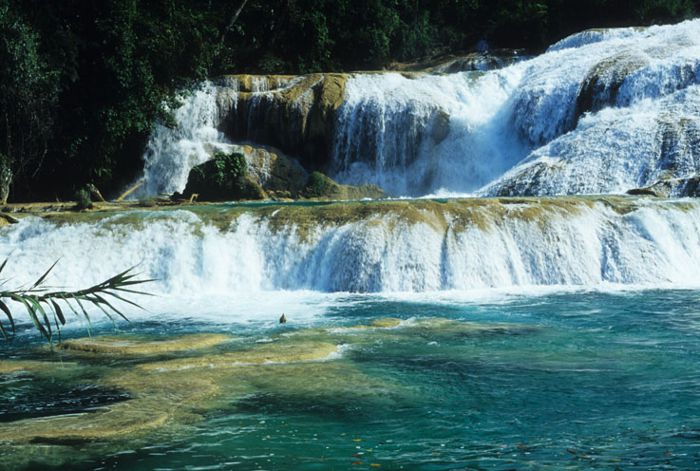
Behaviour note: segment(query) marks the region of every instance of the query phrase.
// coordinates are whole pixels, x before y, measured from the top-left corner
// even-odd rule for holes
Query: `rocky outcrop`
[[[195,166],[190,172],[184,194],[186,198],[195,195],[200,199],[210,201],[220,201],[250,199],[262,199],[266,196],[259,184],[248,175],[246,159],[242,154],[238,153],[227,154],[223,153],[216,153],[214,158],[202,164]]]
[[[688,178],[672,178],[660,180],[647,187],[632,189],[626,192],[631,195],[635,195],[663,197],[700,197],[700,176],[696,175]]]
[[[269,147],[242,145],[233,147],[245,156],[247,163],[248,176],[262,189],[268,198],[298,198],[304,190],[308,177],[308,173],[296,159],[287,156],[277,149]]]
[[[653,101],[643,101],[628,107],[609,108],[582,116],[575,131],[570,132],[533,151],[529,156],[493,183],[483,188],[481,194],[493,196],[508,196],[623,193],[656,185],[669,186],[667,182],[700,174],[700,87],[692,86]],[[670,195],[685,195],[687,191],[674,189]]]
[[[308,173],[295,158],[290,158],[275,148],[247,145],[229,145],[229,152],[213,151],[212,159],[191,169],[183,196],[188,198],[197,193],[199,201],[220,201],[301,198],[326,199],[344,199],[380,198],[386,196],[381,189],[373,185],[352,186],[348,185],[341,185],[319,172]]]
[[[347,200],[353,200],[366,198],[377,199],[385,197],[385,193],[378,187],[374,185],[362,185],[358,186],[346,185],[340,185],[327,176],[319,172],[313,172],[308,179],[304,194],[305,198],[320,199]]]
[[[462,72],[484,72],[499,69],[513,64],[527,57],[523,50],[513,49],[499,49],[487,52],[474,52],[462,55],[442,55],[421,60],[409,63],[392,63],[389,68],[391,71],[403,71],[422,72],[436,74],[444,74]]]
[[[648,58],[638,53],[622,53],[605,59],[597,64],[590,70],[581,86],[576,103],[576,114],[578,118],[585,113],[598,111],[608,106],[616,104],[620,89],[629,75],[648,65]]]
[[[226,135],[234,141],[247,141],[279,148],[287,154],[297,156],[307,168],[316,169],[322,168],[328,161],[333,142],[336,119],[336,112],[343,102],[345,85],[348,75],[342,74],[312,74],[298,77],[280,76],[266,76],[254,77],[247,75],[226,76],[220,79],[219,83],[237,91],[236,101],[223,118],[220,126]]]

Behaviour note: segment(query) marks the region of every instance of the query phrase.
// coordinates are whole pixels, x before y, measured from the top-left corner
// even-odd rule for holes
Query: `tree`
[[[39,35],[25,19],[11,8],[8,0],[0,0],[0,82],[0,202],[4,204],[9,194],[11,182],[19,178],[34,177],[41,167],[49,151],[49,144],[53,130],[53,115],[57,103],[59,90],[56,85],[57,71],[50,67],[41,52]]]

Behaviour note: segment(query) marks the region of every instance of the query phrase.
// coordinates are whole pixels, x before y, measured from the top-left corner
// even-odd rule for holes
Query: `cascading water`
[[[182,105],[174,111],[175,126],[171,128],[162,124],[157,124],[148,142],[144,156],[144,181],[141,191],[136,195],[151,195],[170,194],[184,189],[191,168],[211,158],[212,151],[229,143],[223,134],[217,128],[221,118],[220,110],[224,108],[220,91],[209,82],[205,82],[201,87],[182,99]],[[235,84],[232,84],[229,103],[235,101]]]
[[[535,194],[617,193],[651,183],[668,169],[676,177],[700,171],[695,157],[700,151],[697,133],[699,114],[696,86],[700,81],[700,20],[673,26],[586,32],[564,40],[539,57],[481,75],[465,74],[421,77],[413,80],[392,74],[355,77],[348,85],[348,96],[340,115],[334,164],[340,181],[377,183],[395,194],[421,195],[443,188],[452,192],[473,192],[486,185],[479,193],[522,195]],[[521,163],[501,180],[485,185],[522,159]],[[533,161],[548,169],[533,176]],[[681,142],[670,152],[663,139]]]
[[[82,286],[103,279],[134,264],[147,276],[158,279],[157,292],[179,296],[186,292],[215,294],[278,290],[312,290],[326,292],[416,292],[552,285],[595,287],[604,283],[693,285],[700,282],[700,203],[645,201],[641,202],[573,199],[562,201],[554,199],[537,201],[471,202],[435,202],[393,203],[345,208],[341,217],[333,207],[285,206],[242,211],[223,208],[218,209],[132,212],[100,219],[92,223],[56,224],[38,218],[28,219],[1,234],[0,257],[11,257],[16,283],[32,280],[59,257],[72,262],[58,269],[52,283],[69,286]]]
[[[170,127],[160,123],[156,125],[149,139],[144,156],[144,169],[142,177],[143,184],[133,193],[132,197],[163,195],[167,195],[184,190],[190,170],[194,167],[211,159],[217,151],[225,152],[240,151],[240,146],[233,144],[221,129],[228,115],[236,112],[242,85],[237,77],[224,77],[215,82],[207,81],[190,93],[179,98],[181,104],[173,113],[174,126]],[[289,81],[280,77],[272,81],[267,77],[251,77],[247,92],[258,97],[285,86]],[[255,126],[256,122],[248,125]]]
[[[173,127],[157,126],[148,145],[141,196],[182,191],[190,169],[219,151],[244,151],[254,178],[275,191],[309,183],[307,170],[322,167],[345,183],[377,183],[396,195],[469,192],[479,195],[565,195],[556,197],[399,199],[394,201],[214,203],[150,206],[98,204],[95,211],[61,211],[37,205],[0,218],[0,259],[7,259],[5,287],[29,287],[57,261],[46,288],[83,289],[133,266],[150,283],[136,287],[156,295],[147,298],[127,289],[121,293],[146,309],[113,300],[132,321],[107,324],[104,301],[94,296],[78,316],[67,315],[61,347],[33,349],[32,303],[0,304],[4,328],[15,315],[16,339],[4,343],[0,360],[0,453],[9,468],[162,469],[166,468],[325,469],[584,468],[694,469],[698,467],[700,319],[696,305],[700,294],[700,200],[630,196],[580,196],[639,188],[636,194],[648,194],[663,184],[700,193],[700,20],[673,26],[584,32],[559,42],[539,57],[498,70],[441,75],[385,73],[317,74],[300,77],[223,77],[184,96]],[[89,339],[77,324],[84,315],[96,321]],[[45,304],[47,315],[65,321],[58,307]],[[298,151],[299,163],[275,153]]]
[[[270,84],[268,77],[251,78],[246,90],[248,112],[235,130],[253,144],[290,145],[292,156],[317,162],[324,157],[326,169],[338,182],[354,184],[374,183],[396,196],[416,196],[441,192],[493,195],[544,195],[588,193],[618,193],[653,183],[658,178],[693,176],[700,168],[696,156],[700,153],[698,91],[700,80],[700,19],[669,26],[586,31],[564,39],[540,56],[497,70],[448,74],[357,73],[345,76],[342,103],[334,114],[332,126],[311,132],[306,128],[313,119],[299,110],[316,107],[313,91],[287,95],[287,85],[305,81],[283,78],[284,84]],[[223,148],[233,140],[227,120],[237,112],[240,83],[231,79],[208,83],[187,97],[175,114],[176,128],[156,127],[145,155],[145,194],[182,191],[190,168],[211,157],[211,149]],[[331,132],[329,149],[318,155],[319,132]],[[314,156],[298,155],[311,148],[316,149]],[[284,131],[269,125],[282,121]]]
[[[510,92],[521,79],[522,70],[516,66],[484,75],[471,73],[407,78],[395,73],[356,76],[347,83],[346,100],[339,112],[332,166],[334,176],[341,182],[354,184],[373,183],[396,195],[422,195],[442,189],[465,192],[473,191],[501,174],[519,160],[526,151],[518,139],[508,133],[504,114]]]

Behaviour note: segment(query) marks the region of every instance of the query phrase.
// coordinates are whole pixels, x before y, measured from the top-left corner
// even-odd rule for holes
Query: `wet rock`
[[[245,156],[239,153],[229,153],[217,152],[211,160],[196,166],[189,173],[187,184],[183,193],[186,199],[196,194],[199,200],[211,201],[254,200],[263,199],[267,196],[257,181],[248,174],[248,166]]]
[[[239,91],[236,100],[236,106],[230,108],[222,123],[223,130],[232,140],[255,142],[256,144],[274,146],[289,155],[298,156],[306,167],[321,168],[328,162],[333,142],[336,118],[336,112],[343,102],[345,85],[348,75],[344,74],[311,74],[292,78],[288,77],[268,76],[262,79],[248,76],[228,76],[219,80],[224,84],[238,84]],[[275,86],[264,85],[273,82]]]
[[[581,117],[584,113],[598,111],[608,106],[615,105],[617,101],[620,89],[628,76],[648,65],[648,59],[638,53],[627,52],[610,57],[596,64],[589,72],[581,85],[576,104],[576,115]]]
[[[629,190],[627,193],[631,195],[643,195],[659,197],[700,197],[700,176],[697,175],[685,178],[669,178],[660,180],[647,187]]]
[[[439,109],[435,114],[433,118],[433,122],[430,127],[431,131],[431,136],[435,144],[439,144],[449,135],[450,131],[450,116],[445,110]]]
[[[0,374],[7,374],[21,372],[28,372],[32,373],[43,372],[49,372],[53,371],[58,367],[61,369],[67,369],[75,365],[71,363],[62,363],[58,365],[54,362],[44,361],[20,360],[0,360]]]
[[[246,158],[248,165],[248,174],[270,197],[285,197],[298,198],[304,189],[309,174],[296,159],[287,156],[277,149],[258,146],[244,145],[242,146],[235,146]]]
[[[409,63],[395,63],[390,65],[389,70],[423,72],[437,74],[445,74],[461,72],[483,72],[502,68],[515,63],[527,57],[523,50],[513,49],[498,49],[487,52],[475,52],[463,55],[443,55],[429,58],[415,62]]]
[[[285,365],[302,362],[315,362],[327,359],[338,350],[334,343],[313,343],[282,339],[278,343],[256,345],[248,350],[211,355],[203,355],[169,361],[147,362],[134,367],[107,367],[97,385],[126,392],[131,399],[102,407],[97,411],[78,415],[41,417],[14,421],[0,425],[0,442],[49,445],[77,444],[95,441],[131,439],[176,430],[184,424],[201,419],[198,412],[217,407],[217,399],[225,388],[228,396],[250,394],[252,385],[240,380],[236,381],[237,373],[249,366],[274,365]],[[109,355],[137,354],[144,355],[166,351],[190,350],[194,346],[210,345],[230,338],[225,336],[186,336],[172,341],[136,342],[131,338],[104,338],[95,342],[82,341],[74,344]],[[52,362],[7,362],[2,363],[3,371],[20,371],[30,368],[34,371],[60,364]],[[266,370],[273,378],[276,373],[274,369]]]
[[[51,361],[0,361],[0,373],[26,371],[51,377],[67,366],[72,373],[69,383],[83,384],[88,379],[99,391],[119,391],[118,402],[104,401],[89,411],[71,415],[56,415],[22,419],[0,424],[0,449],[5,463],[58,465],[80,461],[173,438],[187,433],[190,425],[202,420],[205,412],[225,407],[235,407],[245,410],[266,411],[271,407],[278,411],[287,407],[311,413],[370,413],[377,408],[393,407],[402,400],[415,400],[415,391],[409,386],[366,374],[349,358],[342,358],[342,345],[391,340],[414,341],[418,338],[521,332],[525,327],[516,325],[469,323],[447,319],[419,319],[404,321],[392,317],[373,321],[365,326],[337,329],[303,329],[282,333],[265,343],[224,345],[232,338],[224,335],[198,334],[157,341],[128,336],[97,337],[64,342],[65,351],[102,355],[115,361],[96,367],[87,364]],[[187,353],[187,357],[155,361],[148,356],[165,352]],[[218,345],[222,349],[215,354],[205,349]],[[133,356],[140,356],[140,362],[134,365]],[[60,374],[56,380],[67,381]]]
[[[356,186],[350,185],[340,185],[330,178],[320,172],[313,172],[309,177],[303,193],[304,197],[309,198],[347,200],[354,200],[366,198],[377,199],[385,197],[385,193],[378,187],[374,185],[360,185]]]
[[[377,319],[373,321],[370,325],[371,327],[380,328],[391,328],[398,327],[402,323],[401,319],[393,318],[383,318],[381,319]]]
[[[140,365],[139,368],[145,371],[174,371],[204,368],[218,369],[237,368],[244,366],[248,366],[274,363],[278,364],[302,362],[315,362],[330,359],[338,350],[338,345],[333,343],[318,341],[280,341],[276,342],[261,344],[252,349],[206,356],[201,356]]]

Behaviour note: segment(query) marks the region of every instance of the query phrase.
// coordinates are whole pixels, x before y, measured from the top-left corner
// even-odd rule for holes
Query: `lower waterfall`
[[[325,292],[424,292],[551,285],[597,287],[608,283],[638,285],[694,285],[700,280],[700,203],[681,200],[665,202],[654,200],[562,198],[534,200],[464,200],[334,204],[313,206],[297,205],[242,207],[225,205],[173,210],[134,210],[83,222],[59,221],[29,218],[1,232],[0,256],[9,258],[14,283],[28,282],[40,276],[47,267],[60,258],[60,268],[52,275],[51,284],[74,287],[97,282],[133,265],[146,276],[158,280],[152,287],[158,293],[180,295],[184,293],[228,293],[274,290],[311,290]]]

